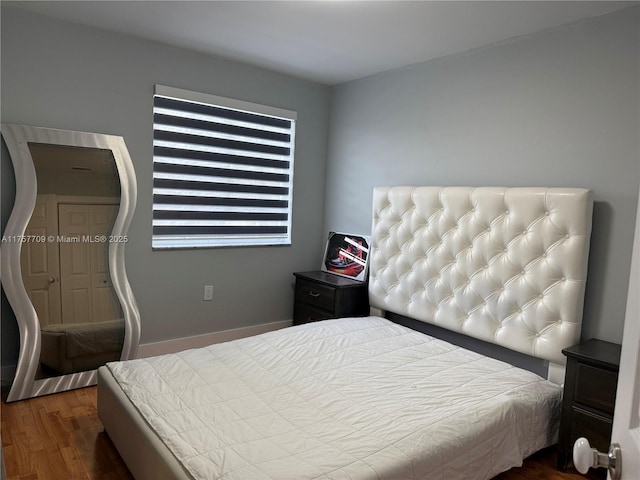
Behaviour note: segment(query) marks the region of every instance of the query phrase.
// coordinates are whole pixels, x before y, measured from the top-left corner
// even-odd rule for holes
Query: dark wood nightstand
[[[573,444],[577,438],[587,437],[592,447],[608,453],[611,440],[612,425],[618,377],[621,346],[610,342],[593,339],[563,350],[563,354],[567,357],[567,362],[558,446],[558,461],[557,468],[561,470],[565,469],[572,457]]]
[[[369,314],[368,291],[368,283],[358,281],[321,271],[310,271],[293,273],[296,278],[295,289],[294,316],[294,325],[326,319],[353,316],[365,316]]]

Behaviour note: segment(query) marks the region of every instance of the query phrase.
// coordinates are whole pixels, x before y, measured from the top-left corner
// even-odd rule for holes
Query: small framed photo
[[[328,238],[321,270],[356,280],[361,281],[366,281],[370,243],[370,237],[343,233],[329,232]]]

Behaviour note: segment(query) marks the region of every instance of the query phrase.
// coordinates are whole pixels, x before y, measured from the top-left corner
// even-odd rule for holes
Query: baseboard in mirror
[[[200,335],[169,340],[160,342],[148,343],[139,345],[137,357],[142,358],[171,353],[175,353],[181,351],[194,348],[202,348],[216,343],[220,343],[256,335],[272,331],[291,326],[293,322],[292,320],[287,320],[227,330]]]

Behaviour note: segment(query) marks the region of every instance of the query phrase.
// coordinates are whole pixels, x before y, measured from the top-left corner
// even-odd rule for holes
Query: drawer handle
[[[316,298],[320,296],[320,293],[319,292],[311,291],[309,292],[309,296]]]

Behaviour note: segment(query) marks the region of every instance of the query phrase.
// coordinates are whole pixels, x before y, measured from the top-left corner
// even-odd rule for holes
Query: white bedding
[[[136,408],[195,479],[253,480],[320,479],[405,479],[456,480],[488,479],[522,462],[524,457],[555,442],[562,389],[533,374],[375,317],[316,322],[181,353],[107,364],[109,369]]]

